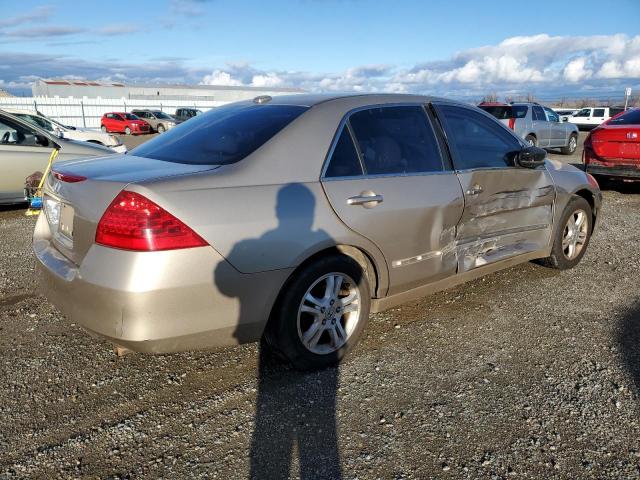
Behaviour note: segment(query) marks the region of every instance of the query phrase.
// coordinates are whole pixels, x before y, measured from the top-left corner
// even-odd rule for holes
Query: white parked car
[[[119,153],[126,153],[127,149],[125,145],[120,142],[116,136],[91,129],[66,126],[38,112],[30,110],[12,109],[6,108],[2,110],[15,116],[23,119],[36,126],[41,128],[54,135],[68,139],[88,142],[105,146]]]
[[[577,125],[581,129],[590,129],[594,128],[610,118],[624,111],[624,108],[620,107],[587,107],[581,109],[572,116],[567,116],[566,121]]]

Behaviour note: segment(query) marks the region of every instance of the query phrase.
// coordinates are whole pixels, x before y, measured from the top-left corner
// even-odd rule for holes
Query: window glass
[[[527,113],[528,109],[527,105],[509,105],[501,106],[483,105],[479,105],[479,107],[498,119],[525,118]]]
[[[47,145],[43,145],[38,142],[37,136],[35,131],[28,128],[7,118],[0,117],[0,145],[27,146],[48,146],[48,140],[46,141]]]
[[[612,117],[617,115],[623,112],[624,110],[624,108],[623,108],[614,107],[610,108],[610,116]]]
[[[443,165],[437,140],[422,106],[400,106],[396,107],[383,107],[364,110],[355,113],[350,116],[350,123],[363,157],[364,167],[367,175],[412,173],[442,171]]]
[[[127,120],[137,120],[140,118],[133,114],[129,113],[125,113],[124,116]]]
[[[155,117],[159,119],[173,119],[169,115],[163,112],[159,111],[158,112],[154,112]]]
[[[533,106],[532,109],[533,120],[545,121],[547,120],[543,110],[542,107],[538,106]]]
[[[350,134],[346,126],[343,128],[334,150],[328,167],[325,173],[325,177],[333,177],[356,176],[364,174],[354,145]]]
[[[177,163],[215,165],[228,164],[238,162],[256,150],[308,109],[309,107],[285,105],[230,104],[212,109],[205,114],[195,117],[187,123],[183,123],[132,150],[133,155]]]
[[[591,109],[590,108],[586,108],[579,111],[579,112],[574,115],[574,117],[589,117],[591,113]]]
[[[640,125],[640,108],[636,108],[638,109],[629,110],[623,114],[618,117],[609,120],[609,125]]]
[[[23,114],[14,115],[32,124],[50,132],[53,132],[53,127],[50,121],[35,115]]]
[[[605,115],[605,109],[601,108],[599,109],[594,109],[593,114],[594,117],[598,117],[598,118],[606,116]]]
[[[559,122],[560,120],[558,114],[552,110],[548,108],[544,108],[545,113],[546,111],[547,116],[547,120],[550,121],[555,122]]]
[[[444,120],[443,124],[446,132],[448,142],[454,153],[454,165],[456,169],[461,170],[479,168],[490,168],[512,166],[514,157],[522,148],[518,140],[506,131],[501,125],[479,113],[467,108],[450,105],[441,105],[437,108]]]

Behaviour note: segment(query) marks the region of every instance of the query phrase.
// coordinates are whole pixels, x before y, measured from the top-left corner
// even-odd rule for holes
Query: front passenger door
[[[463,272],[525,253],[543,250],[548,246],[551,234],[555,190],[552,178],[544,166],[534,169],[522,168],[514,165],[514,159],[523,147],[516,137],[490,116],[471,108],[444,103],[436,105],[439,118],[442,122],[453,158],[454,167],[463,189],[465,201],[464,213],[457,228],[457,240],[459,271]]]

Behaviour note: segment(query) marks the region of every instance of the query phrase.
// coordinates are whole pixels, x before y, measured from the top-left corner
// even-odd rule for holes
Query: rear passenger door
[[[533,105],[532,109],[533,131],[537,138],[537,146],[542,147],[549,147],[551,134],[549,122],[547,120],[546,116],[542,107],[538,105]]]
[[[550,140],[549,147],[562,147],[566,145],[568,140],[567,127],[565,124],[560,122],[560,118],[558,114],[552,110],[546,107],[543,107],[547,118],[550,135]]]
[[[359,110],[348,115],[339,128],[335,142],[324,169],[322,183],[330,203],[341,220],[352,229],[375,243],[384,254],[389,268],[390,294],[456,274],[455,229],[463,211],[463,196],[461,187],[444,154],[444,146],[437,138],[427,112],[422,105],[383,105]]]
[[[550,175],[544,166],[534,169],[516,167],[513,160],[523,146],[511,133],[490,117],[474,109],[458,105],[442,103],[436,105],[439,118],[442,122],[453,159],[453,164],[463,189],[465,200],[464,212],[457,229],[459,271],[463,272],[522,254],[543,250],[548,246],[551,234],[555,189]]]

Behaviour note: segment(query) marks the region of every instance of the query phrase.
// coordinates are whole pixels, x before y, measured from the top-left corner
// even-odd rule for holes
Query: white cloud
[[[229,86],[238,86],[242,85],[242,82],[238,80],[233,78],[230,73],[220,70],[215,70],[210,74],[205,76],[200,84],[210,85]]]
[[[572,82],[579,82],[587,79],[591,77],[594,71],[586,67],[587,59],[583,57],[579,57],[575,59],[568,62],[564,68],[563,72],[563,76],[567,81]]]

